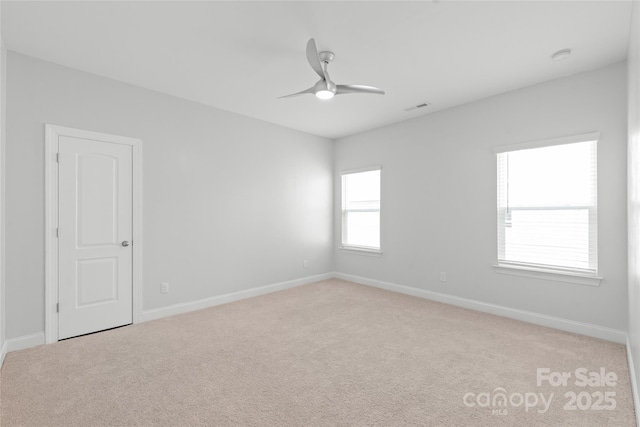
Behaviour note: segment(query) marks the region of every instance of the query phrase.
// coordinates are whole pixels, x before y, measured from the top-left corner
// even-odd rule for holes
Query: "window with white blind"
[[[508,146],[496,149],[498,171],[498,266],[540,271],[565,275],[595,277],[598,269],[597,242],[597,145],[598,133]]]
[[[378,166],[362,170],[342,172],[342,248],[347,249],[375,252],[380,252],[380,194],[381,168]]]

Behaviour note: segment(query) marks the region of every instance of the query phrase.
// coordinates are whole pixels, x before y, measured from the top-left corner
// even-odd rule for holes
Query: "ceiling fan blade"
[[[336,95],[340,94],[357,93],[362,93],[377,94],[384,95],[385,91],[375,87],[362,85],[337,85]]]
[[[321,78],[325,79],[325,73],[320,61],[315,40],[312,38],[310,38],[307,44],[306,50],[306,54],[308,62],[314,70]]]
[[[315,93],[314,87],[312,87],[296,93],[295,93],[279,97],[278,98],[278,99],[292,97],[297,96],[308,93],[313,94]]]

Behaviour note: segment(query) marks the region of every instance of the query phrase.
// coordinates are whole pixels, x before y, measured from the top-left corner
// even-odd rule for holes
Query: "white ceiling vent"
[[[412,111],[417,109],[426,107],[431,105],[430,103],[425,101],[419,104],[405,108],[405,111]]]

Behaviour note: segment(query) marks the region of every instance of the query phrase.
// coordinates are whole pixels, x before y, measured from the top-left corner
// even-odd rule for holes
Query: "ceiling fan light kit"
[[[315,96],[320,99],[325,100],[331,99],[335,95],[332,91],[323,89],[324,90],[320,90],[315,93]]]
[[[312,87],[296,93],[279,97],[282,98],[292,97],[308,93],[313,94],[318,98],[323,100],[327,100],[332,98],[336,95],[352,93],[364,93],[385,95],[384,91],[376,87],[360,85],[337,85],[330,79],[327,68],[328,64],[335,58],[334,52],[324,51],[318,53],[315,41],[312,37],[307,44],[306,51],[307,61],[315,72],[320,76],[320,80],[315,83]]]

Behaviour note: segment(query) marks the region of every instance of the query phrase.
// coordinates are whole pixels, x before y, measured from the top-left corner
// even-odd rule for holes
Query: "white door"
[[[58,340],[107,329],[132,323],[132,187],[132,146],[97,140],[65,136],[59,137],[58,195],[59,223]]]

